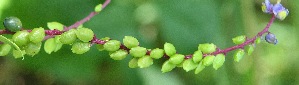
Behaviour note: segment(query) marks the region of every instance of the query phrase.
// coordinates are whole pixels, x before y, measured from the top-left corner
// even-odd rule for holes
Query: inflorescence
[[[265,0],[262,4],[262,11],[268,14],[272,14],[273,15],[266,27],[255,36],[253,38],[249,38],[244,35],[238,36],[232,39],[233,43],[237,45],[225,49],[221,49],[212,43],[206,43],[198,45],[198,50],[193,53],[195,54],[185,55],[177,53],[174,45],[170,43],[165,43],[163,49],[158,48],[152,49],[148,49],[144,47],[141,47],[139,41],[135,38],[131,36],[125,36],[122,41],[114,40],[108,37],[98,39],[95,35],[92,30],[83,26],[83,24],[89,20],[107,6],[110,2],[110,0],[106,0],[103,5],[101,3],[95,7],[95,11],[90,13],[90,15],[68,27],[58,22],[51,22],[47,23],[49,30],[45,30],[45,29],[41,27],[30,30],[25,30],[22,26],[21,20],[15,17],[6,17],[3,23],[5,27],[5,30],[0,30],[0,34],[12,34],[13,36],[9,38],[0,35],[0,39],[1,43],[0,48],[0,56],[5,56],[10,53],[12,48],[12,53],[15,58],[23,58],[24,60],[24,55],[34,56],[40,51],[43,41],[45,41],[44,46],[45,52],[49,54],[59,51],[63,45],[70,45],[73,47],[71,49],[73,53],[78,54],[82,54],[90,50],[90,47],[96,45],[99,51],[108,51],[111,58],[115,60],[123,60],[128,55],[133,56],[128,65],[131,68],[144,68],[148,67],[152,65],[154,59],[167,58],[167,59],[162,66],[161,72],[168,72],[177,67],[181,67],[187,72],[195,69],[195,74],[197,74],[203,70],[207,66],[213,65],[213,68],[217,70],[219,68],[224,64],[226,54],[231,51],[236,50],[234,56],[234,61],[239,62],[245,54],[249,55],[254,51],[255,45],[261,42],[261,37],[265,34],[265,39],[268,43],[273,44],[277,44],[278,40],[276,38],[274,34],[269,32],[269,28],[275,19],[284,20],[289,13],[288,9],[287,9],[280,4],[281,0],[278,0],[275,5],[271,4],[269,0]]]

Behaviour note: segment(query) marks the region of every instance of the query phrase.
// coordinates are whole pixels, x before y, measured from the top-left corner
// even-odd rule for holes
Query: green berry
[[[134,58],[130,60],[129,63],[129,67],[132,68],[137,68],[138,66],[138,58]]]
[[[128,48],[131,49],[129,48],[137,47],[139,44],[138,40],[135,38],[131,36],[125,36],[123,40],[124,45]]]
[[[60,39],[59,39],[62,44],[72,44],[74,41],[75,43],[75,41],[77,38],[76,34],[76,30],[74,29],[72,29],[66,32],[62,33]]]
[[[164,53],[164,50],[162,49],[157,48],[153,50],[150,52],[150,57],[155,59],[159,59],[159,58],[163,57]]]
[[[95,12],[100,12],[102,9],[102,4],[98,4],[95,8]]]
[[[216,55],[216,56],[213,62],[213,68],[216,70],[222,66],[225,60],[225,55],[223,54],[220,54]]]
[[[255,41],[256,44],[259,44],[261,42],[261,38],[259,37],[257,37]]]
[[[140,46],[132,48],[130,50],[130,54],[135,57],[141,57],[145,55],[147,51],[146,48],[142,47],[138,47]]]
[[[21,30],[22,26],[22,24],[19,18],[15,17],[9,17],[5,18],[5,19],[3,23],[5,28],[10,31],[12,32],[16,32]]]
[[[195,74],[197,74],[201,72],[205,67],[205,65],[203,65],[203,62],[200,62],[195,70]]]
[[[56,45],[55,40],[54,38],[51,38],[46,40],[44,45],[44,49],[46,53],[50,54],[56,49]]]
[[[73,53],[78,54],[82,54],[90,50],[90,43],[80,42],[75,42],[72,46],[71,50],[72,50]]]
[[[203,54],[202,54],[201,50],[197,50],[199,51],[195,51],[192,57],[192,58],[195,63],[199,63],[202,59],[203,58]]]
[[[164,62],[162,66],[162,70],[161,68],[162,73],[168,72],[175,68],[177,66],[174,64],[170,63],[170,61],[168,60]]]
[[[188,60],[184,60],[183,65],[183,69],[187,72],[196,68],[198,64],[194,63],[192,59],[186,59]]]
[[[88,42],[92,40],[94,36],[94,34],[92,30],[87,28],[79,28],[78,30],[77,28],[76,34],[79,40],[83,41],[84,42]]]
[[[58,22],[48,22],[47,25],[50,30],[52,30],[56,29],[62,31],[64,27],[64,25]]]
[[[37,43],[41,42],[44,38],[45,36],[45,32],[44,28],[40,27],[41,28],[34,28],[29,34],[29,40],[32,42]]]
[[[175,54],[176,54],[176,50],[173,44],[169,43],[165,43],[164,46],[164,48],[166,55],[171,56]]]
[[[107,42],[103,45],[104,49],[111,52],[116,51],[120,48],[121,42],[116,40],[111,40]]]
[[[215,56],[213,55],[209,55],[207,56],[202,60],[203,64],[203,65],[208,66],[212,64],[214,60]]]
[[[115,60],[121,60],[125,58],[128,54],[128,52],[124,50],[119,50],[117,51],[116,51],[110,54],[110,58],[114,59]]]
[[[238,36],[232,39],[233,41],[233,43],[237,44],[241,44],[245,42],[246,40],[246,36],[242,35],[243,36]]]
[[[105,50],[103,45],[101,44],[97,44],[96,47],[99,51],[101,51]]]
[[[171,56],[169,60],[169,62],[176,65],[182,63],[185,57],[184,55],[180,54],[174,54],[176,55]]]
[[[33,56],[37,54],[40,50],[42,43],[43,42],[38,42],[40,43],[29,43],[29,44],[25,46],[25,51],[27,55]]]
[[[239,49],[235,52],[234,57],[234,61],[239,62],[243,57],[245,53],[243,49]]]
[[[8,44],[1,44],[0,47],[0,56],[6,56],[10,51],[11,50],[11,46]]]
[[[60,39],[61,35],[56,35],[54,39],[55,39],[56,46],[54,50],[54,52],[56,52],[61,49],[63,45],[60,41]]]
[[[207,54],[212,53],[216,51],[216,45],[212,44],[214,43],[208,44],[210,43],[207,43],[203,44],[199,44],[198,49],[199,50],[200,50],[205,54]]]
[[[15,33],[12,38],[13,42],[14,42],[19,46],[23,46],[29,43],[29,35],[28,37],[29,33],[30,32],[24,31],[19,31]]]
[[[146,55],[138,59],[138,65],[140,68],[144,68],[148,67],[153,64],[153,60],[150,56]]]

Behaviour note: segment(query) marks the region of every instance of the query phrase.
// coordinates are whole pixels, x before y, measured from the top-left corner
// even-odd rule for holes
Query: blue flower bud
[[[269,33],[265,36],[265,40],[269,43],[274,44],[274,45],[278,43],[278,42],[274,34],[270,33]]]
[[[269,0],[264,0],[266,1],[262,3],[262,11],[265,13],[271,14],[272,12],[273,3],[272,5]]]
[[[289,13],[288,9],[286,9],[286,8],[281,5],[283,4],[278,3],[274,5],[272,9],[273,9],[273,14],[274,12],[275,17],[281,20],[284,20]]]

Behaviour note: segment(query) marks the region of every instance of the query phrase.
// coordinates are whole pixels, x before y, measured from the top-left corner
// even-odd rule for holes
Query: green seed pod
[[[185,57],[184,55],[180,54],[174,54],[176,55],[171,56],[169,60],[169,62],[176,65],[182,63]]]
[[[164,62],[162,66],[162,70],[161,68],[162,73],[168,72],[175,68],[177,66],[169,62],[169,60],[168,60]]]
[[[192,57],[192,58],[195,63],[199,63],[202,59],[203,58],[203,54],[202,54],[201,50],[197,50],[199,51],[195,51]]]
[[[220,54],[216,55],[216,56],[213,62],[213,68],[216,70],[222,66],[225,60],[225,55],[223,54]]]
[[[24,31],[19,31],[15,33],[12,37],[13,42],[14,42],[19,46],[23,46],[29,43],[29,35],[28,37],[29,33],[30,32]]]
[[[201,72],[205,67],[205,65],[203,65],[203,61],[202,63],[201,61],[195,70],[195,74],[197,74]]]
[[[251,55],[254,50],[254,46],[252,45],[248,45],[247,47],[246,45],[247,55]]]
[[[104,49],[111,52],[116,51],[120,48],[121,42],[116,40],[111,40],[107,42],[103,45]]]
[[[0,56],[6,56],[10,51],[11,50],[11,46],[8,44],[1,44],[0,47]]]
[[[22,50],[13,50],[13,55],[17,60],[17,58],[21,58],[24,57],[25,51],[24,50],[20,51]]]
[[[62,44],[72,44],[74,41],[75,43],[75,41],[77,38],[76,34],[76,30],[74,29],[72,29],[66,32],[62,33],[60,39],[59,39]]]
[[[164,53],[164,50],[162,49],[157,48],[153,50],[152,50],[150,54],[150,57],[156,59],[161,59],[159,58],[163,57]]]
[[[37,43],[41,42],[44,38],[45,36],[45,32],[44,28],[40,27],[41,28],[34,28],[29,34],[29,40],[32,42]]]
[[[203,64],[203,65],[208,66],[212,64],[214,60],[215,56],[213,55],[209,55],[207,56],[202,60]]]
[[[46,53],[50,54],[56,49],[56,45],[55,40],[54,38],[51,38],[46,40],[44,45],[44,49]]]
[[[128,48],[131,49],[129,48],[137,47],[139,44],[138,40],[135,38],[131,36],[125,36],[123,40],[124,45]]]
[[[96,47],[99,51],[101,51],[105,50],[103,45],[99,44],[97,44]]]
[[[138,59],[138,65],[140,68],[144,68],[148,67],[153,64],[153,60],[150,56],[146,55]]]
[[[76,34],[79,40],[83,41],[84,42],[88,42],[92,40],[94,36],[94,34],[92,30],[87,28],[79,28],[78,30],[77,28]]]
[[[19,18],[15,17],[9,17],[5,18],[5,19],[3,23],[5,28],[10,31],[12,32],[16,32],[21,30],[22,26],[22,24]]]
[[[64,26],[64,25],[58,22],[48,22],[47,25],[50,30],[52,30],[56,29],[62,31]]]
[[[165,43],[164,46],[164,50],[166,54],[166,55],[171,56],[175,54],[176,54],[176,50],[173,44],[169,43]]]
[[[183,69],[187,72],[194,69],[199,65],[195,63],[194,63],[192,59],[186,59],[188,60],[184,60],[183,65]]]
[[[102,4],[98,4],[95,8],[95,12],[100,12],[102,9]]]
[[[138,58],[134,58],[130,60],[129,63],[129,67],[132,68],[137,68],[138,66]]]
[[[90,50],[90,43],[78,42],[76,42],[73,44],[71,49],[73,53],[78,54],[82,54]]]
[[[40,50],[42,43],[43,42],[38,42],[40,43],[28,43],[28,45],[26,45],[25,50],[26,54],[32,56],[36,55]]]
[[[207,54],[212,53],[216,51],[216,45],[212,44],[214,43],[208,44],[210,43],[207,43],[203,44],[199,44],[198,49],[199,50],[200,50],[205,54]]]
[[[243,36],[238,36],[232,39],[233,41],[233,43],[237,44],[241,44],[245,42],[246,40],[246,36],[242,35]]]
[[[138,47],[140,46],[132,48],[130,50],[130,54],[135,57],[141,57],[145,55],[147,51],[146,48],[142,47]]]
[[[236,51],[234,55],[234,61],[239,62],[243,57],[245,53],[243,49],[240,49]]]
[[[124,50],[119,50],[117,51],[116,51],[110,54],[110,58],[114,59],[115,60],[121,60],[125,58],[128,54],[128,52]]]

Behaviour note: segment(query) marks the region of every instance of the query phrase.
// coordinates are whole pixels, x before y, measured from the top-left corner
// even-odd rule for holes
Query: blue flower
[[[272,12],[273,4],[271,4],[269,0],[264,0],[266,1],[262,3],[262,11],[266,13],[271,14]]]
[[[288,14],[289,12],[287,8],[286,10],[286,8],[281,5],[283,4],[278,3],[274,5],[273,8],[273,12],[276,18],[281,19],[279,20],[284,20]]]

